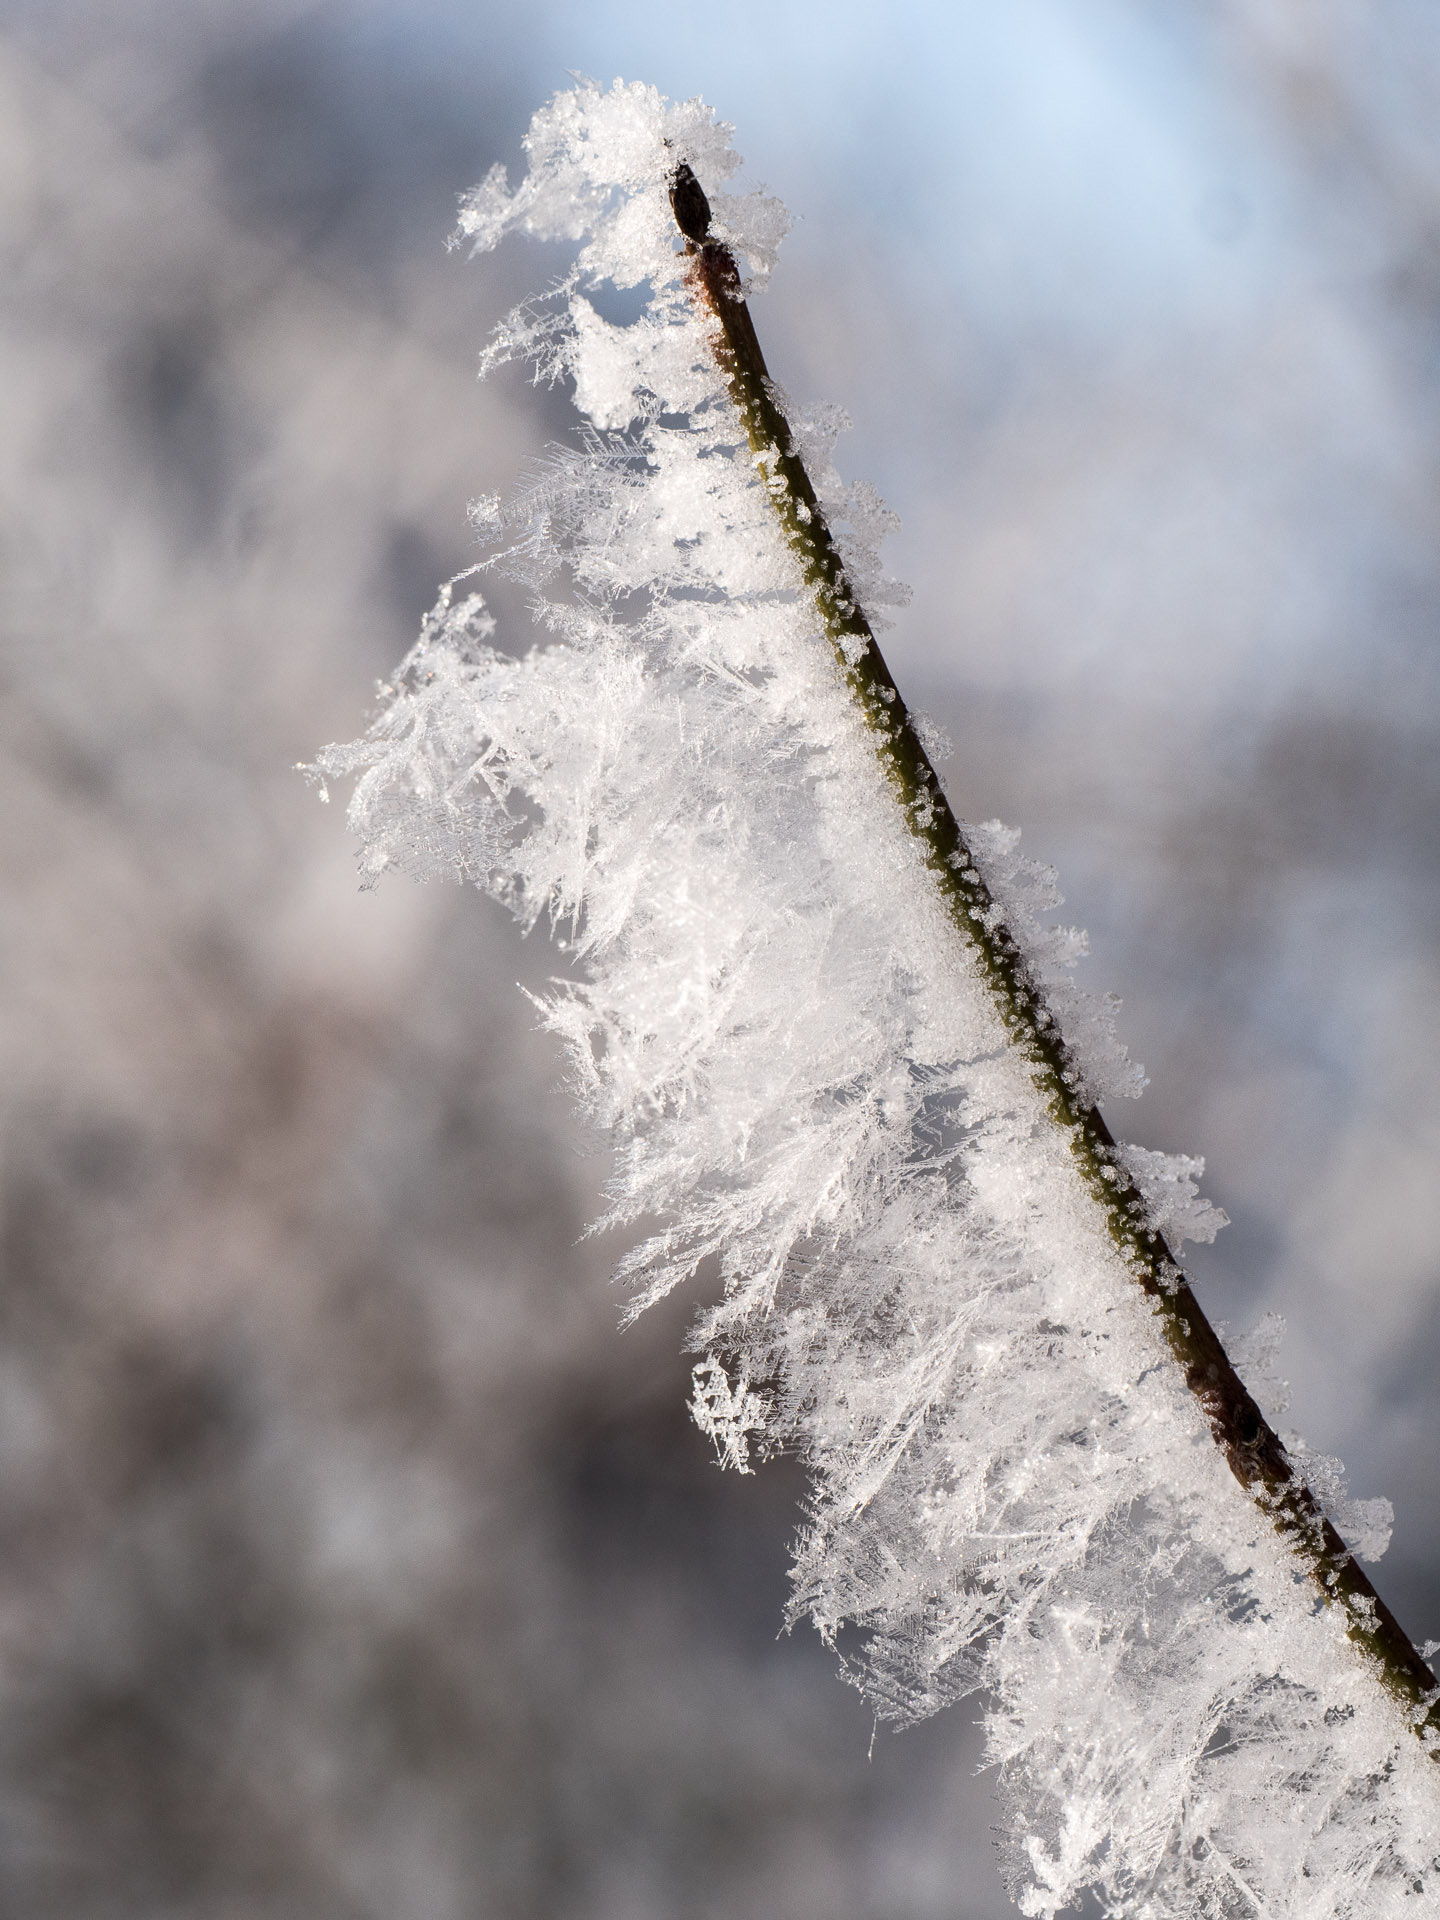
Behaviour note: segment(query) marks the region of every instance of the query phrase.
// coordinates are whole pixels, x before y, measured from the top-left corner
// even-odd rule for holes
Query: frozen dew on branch
[[[1419,1913],[1440,1887],[1435,1764],[1274,1525],[1229,1469],[975,956],[947,912],[849,691],[722,375],[666,193],[681,158],[704,183],[714,226],[758,287],[770,270],[787,216],[768,195],[724,192],[740,161],[708,108],[619,83],[561,93],[531,124],[526,177],[513,191],[499,168],[463,202],[457,240],[483,251],[512,230],[579,243],[574,266],[548,297],[511,316],[489,352],[571,383],[583,425],[510,503],[477,506],[488,559],[531,585],[550,639],[520,660],[497,651],[473,582],[445,589],[368,737],[319,756],[318,773],[357,776],[351,810],[366,874],[460,875],[563,933],[583,972],[541,1007],[569,1051],[579,1097],[617,1147],[606,1226],[652,1228],[621,1262],[633,1315],[716,1260],[725,1287],[695,1327],[694,1417],[729,1467],[796,1451],[812,1477],[796,1548],[791,1619],[813,1621],[880,1716],[905,1724],[979,1691],[1010,1822],[1007,1873],[1021,1912],[1057,1916],[1091,1891],[1105,1913],[1313,1919]],[[1053,923],[1054,877],[1021,856],[1014,834],[994,823],[966,829],[967,854],[1068,1044],[1078,1099],[1136,1095],[1144,1082],[1114,1032],[1113,1007],[1074,984],[1084,936]],[[830,459],[839,418],[816,410],[797,432],[867,615],[895,596],[874,551],[887,517],[872,493],[842,485]],[[1225,1218],[1197,1194],[1201,1163],[1122,1147],[1109,1170],[1170,1241],[1211,1238]],[[1324,1510],[1360,1523],[1359,1551],[1381,1545],[1384,1503],[1346,1507],[1337,1463],[1303,1454]],[[640,318],[612,326],[586,295],[603,281],[649,290]]]

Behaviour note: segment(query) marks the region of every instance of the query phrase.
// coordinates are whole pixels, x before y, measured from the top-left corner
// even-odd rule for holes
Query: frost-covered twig
[[[1435,1677],[1355,1560],[1240,1378],[1154,1220],[1128,1155],[1117,1146],[1027,958],[1010,930],[960,827],[850,581],[766,367],[732,251],[711,234],[709,201],[683,159],[670,177],[671,202],[692,266],[692,286],[716,325],[714,348],[787,543],[795,554],[852,695],[876,738],[876,753],[960,935],[973,952],[1000,1007],[1011,1045],[1025,1058],[1131,1272],[1153,1305],[1173,1354],[1237,1480],[1252,1492],[1307,1565],[1325,1602],[1344,1605],[1350,1637],[1374,1658],[1382,1682],[1414,1711],[1414,1726],[1440,1731],[1440,1696]]]
[[[1283,1450],[1196,1305],[1170,1250],[1222,1223],[1194,1192],[1199,1165],[1116,1143],[1099,1115],[1103,1096],[1140,1091],[1108,1013],[1070,980],[1081,937],[1046,920],[1057,896],[1001,826],[959,825],[874,643],[883,508],[829,468],[835,416],[799,417],[768,381],[743,295],[768,271],[786,220],[774,200],[719,190],[739,161],[708,108],[621,84],[561,93],[531,124],[528,175],[512,194],[501,169],[462,203],[461,235],[486,248],[513,228],[582,243],[575,267],[548,299],[511,317],[488,354],[573,380],[585,427],[508,508],[478,507],[493,565],[528,582],[551,641],[520,659],[497,651],[480,597],[445,589],[367,738],[321,755],[317,772],[359,775],[350,808],[367,870],[471,877],[532,925],[546,916],[575,963],[541,1011],[568,1046],[577,1096],[617,1148],[606,1224],[647,1232],[620,1265],[635,1314],[714,1260],[724,1289],[696,1323],[694,1417],[731,1468],[785,1449],[804,1459],[812,1487],[795,1553],[791,1618],[812,1620],[880,1716],[905,1723],[979,1691],[1010,1824],[1008,1873],[1024,1913],[1053,1917],[1093,1890],[1108,1915],[1381,1920],[1440,1890],[1439,1740],[1430,1677],[1324,1517],[1342,1500],[1338,1463]],[[630,327],[605,323],[584,292],[603,280],[650,292]]]

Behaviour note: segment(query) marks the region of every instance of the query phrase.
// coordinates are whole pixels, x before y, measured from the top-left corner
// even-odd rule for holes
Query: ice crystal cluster
[[[1054,1917],[1089,1895],[1105,1913],[1322,1919],[1434,1912],[1440,1897],[1440,1775],[1403,1715],[1223,1459],[933,884],[791,557],[692,297],[665,186],[682,156],[710,193],[715,229],[761,280],[787,223],[775,201],[721,190],[739,162],[710,110],[619,83],[562,93],[532,123],[527,178],[512,192],[499,168],[462,203],[460,234],[483,250],[512,230],[581,242],[575,267],[548,297],[513,315],[488,353],[570,381],[585,425],[510,505],[475,509],[494,565],[531,584],[549,640],[520,658],[492,647],[492,619],[463,581],[444,591],[366,739],[320,757],[326,775],[358,775],[351,808],[366,871],[468,877],[567,945],[578,982],[554,989],[542,1018],[567,1044],[579,1097],[617,1149],[608,1224],[642,1233],[622,1267],[633,1315],[707,1266],[724,1284],[695,1326],[694,1416],[731,1468],[791,1450],[808,1464],[812,1491],[795,1549],[792,1618],[812,1620],[881,1717],[907,1723],[978,1692],[1008,1816],[1006,1872],[1022,1913]],[[1048,925],[1049,881],[996,824],[968,829],[974,856],[1062,1021],[1096,1098],[1139,1091],[1105,1007],[1073,987],[1079,936]],[[842,487],[830,463],[836,416],[796,423],[812,474],[869,609],[887,598],[873,546],[886,520],[872,494]],[[1224,1221],[1195,1194],[1198,1163],[1127,1149],[1137,1183],[1173,1245]],[[610,325],[586,296],[602,282],[649,291],[637,321]],[[1382,1547],[1385,1517],[1376,1504],[1340,1516]],[[1342,1502],[1336,1462],[1321,1462],[1321,1494]]]

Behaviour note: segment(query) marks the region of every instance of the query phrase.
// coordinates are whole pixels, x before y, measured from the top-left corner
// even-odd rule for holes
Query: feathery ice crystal
[[[477,506],[489,560],[532,585],[553,641],[519,659],[496,651],[480,597],[445,589],[367,739],[320,756],[321,773],[359,776],[350,808],[366,873],[468,876],[531,924],[544,917],[579,959],[584,983],[554,991],[542,1018],[568,1045],[582,1102],[618,1148],[607,1226],[663,1221],[622,1263],[633,1315],[715,1259],[725,1295],[696,1325],[693,1414],[729,1467],[791,1449],[806,1460],[814,1489],[796,1547],[791,1615],[845,1640],[844,1670],[882,1716],[906,1723],[980,1690],[1009,1817],[1009,1882],[1024,1914],[1052,1917],[1093,1889],[1106,1913],[1313,1919],[1419,1913],[1440,1891],[1437,1765],[1217,1447],[932,882],[818,623],[692,299],[665,188],[681,157],[710,191],[715,230],[763,281],[788,222],[774,199],[717,191],[740,163],[710,110],[619,83],[561,93],[531,124],[528,177],[512,194],[500,168],[463,202],[458,236],[486,249],[511,230],[583,242],[571,274],[502,327],[487,359],[528,358],[540,378],[569,378],[586,425],[509,507]],[[1047,924],[1051,882],[997,824],[966,829],[976,862],[1063,1028],[1092,1098],[1140,1091],[1104,1006],[1072,986],[1081,937]],[[794,424],[867,612],[896,597],[873,551],[888,518],[871,492],[842,486],[831,465],[834,413]],[[1200,1163],[1126,1148],[1125,1163],[1171,1245],[1224,1224],[1195,1191]],[[1312,1460],[1316,1494],[1378,1554],[1388,1531],[1385,1502],[1345,1504],[1336,1461]],[[585,292],[602,282],[650,289],[644,314],[626,328],[603,321]]]

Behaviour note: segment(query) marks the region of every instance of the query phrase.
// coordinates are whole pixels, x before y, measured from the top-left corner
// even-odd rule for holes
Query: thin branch
[[[1149,1225],[1147,1209],[1018,944],[1004,925],[918,736],[853,587],[772,386],[731,249],[711,236],[709,203],[690,166],[682,160],[670,177],[671,204],[686,245],[695,299],[714,321],[713,347],[788,545],[802,569],[847,684],[876,740],[876,753],[955,923],[988,982],[1011,1043],[1024,1057],[1130,1272],[1152,1303],[1168,1344],[1237,1480],[1250,1492],[1306,1568],[1325,1603],[1344,1607],[1348,1637],[1367,1654],[1431,1754],[1440,1753],[1440,1686],[1321,1508],[1236,1372],[1162,1235]]]

